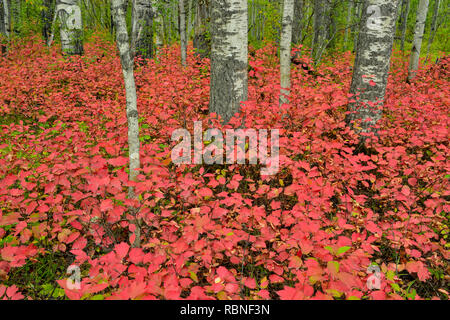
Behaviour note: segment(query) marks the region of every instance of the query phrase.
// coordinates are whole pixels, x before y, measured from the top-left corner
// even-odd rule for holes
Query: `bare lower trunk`
[[[179,30],[180,28],[181,57],[182,65],[186,67],[187,51],[187,46],[186,25],[186,18],[185,5],[185,1],[183,0],[179,0],[179,7],[180,25]]]
[[[83,46],[82,31],[82,18],[81,11],[78,0],[57,0],[56,9],[56,14],[59,18],[61,23],[60,31],[61,43],[62,50],[65,54],[72,55],[82,55],[84,50]]]
[[[44,0],[43,5],[42,12],[41,10],[42,25],[43,23],[42,31],[42,35],[45,41],[45,43],[47,43],[50,37],[51,33],[52,23],[54,10],[53,1],[51,0]]]
[[[191,40],[190,39],[193,25],[192,24],[192,17],[193,13],[192,8],[192,4],[193,0],[189,0],[188,5],[188,10],[187,17],[188,15],[187,22],[187,41]]]
[[[134,65],[129,44],[129,39],[123,6],[123,0],[112,0],[112,14],[116,30],[116,39],[122,67],[126,93],[126,108],[128,123],[128,136],[129,158],[130,162],[129,169],[129,181],[137,181],[138,170],[140,167],[140,160],[139,151],[140,147],[139,136],[139,129],[137,103],[137,99],[135,82],[133,68]],[[135,247],[140,247],[140,229],[138,217],[132,222],[135,226],[133,245]],[[135,198],[134,188],[129,186],[129,198]],[[136,208],[130,208],[132,215],[136,215]]]
[[[304,0],[295,0],[294,7],[294,12],[292,26],[292,43],[297,44],[301,42],[303,29],[303,14]]]
[[[209,0],[196,0],[196,11],[194,29],[194,38],[193,43],[196,54],[200,55],[202,57],[209,57],[211,49],[211,44],[210,39],[208,36],[209,23],[208,22],[210,14],[210,7]]]
[[[291,48],[292,30],[294,7],[294,0],[284,0],[283,12],[282,19],[282,29],[280,43],[280,83],[281,87],[280,94],[280,106],[285,103],[288,103],[288,98],[290,90],[291,59]]]
[[[131,46],[131,57],[139,57],[144,59],[148,59],[152,58],[153,54],[153,12],[152,7],[150,1],[146,0],[133,0],[132,23]]]
[[[354,130],[359,133],[377,132],[375,126],[381,117],[382,112],[393,44],[397,13],[398,0],[368,0],[364,5],[354,69],[350,92],[353,96],[349,104],[348,108],[350,112],[347,117],[347,121]],[[361,141],[365,140],[364,135],[361,135]]]
[[[330,0],[314,0],[314,34],[312,50],[312,57],[315,63],[318,61],[325,45],[328,37],[328,32],[330,24],[330,14],[329,10],[330,6]]]
[[[421,49],[424,31],[425,25],[428,9],[429,4],[429,0],[420,0],[418,8],[415,28],[413,44],[410,57],[408,75],[408,80],[412,80],[416,75],[418,68]]]
[[[9,2],[8,0],[2,0],[3,6],[3,13],[4,19],[3,17],[4,31],[5,36],[8,40],[10,38],[11,30],[11,13],[10,9]]]
[[[226,124],[236,113],[240,112],[240,103],[247,100],[248,80],[247,74],[248,62],[248,27],[247,0],[212,0],[211,23],[211,36],[212,40],[211,61],[210,113],[217,113]]]
[[[5,9],[3,3],[3,1],[0,1],[0,55],[5,55],[7,51],[7,46],[6,42],[7,42],[9,37],[8,36],[6,29],[5,16]]]

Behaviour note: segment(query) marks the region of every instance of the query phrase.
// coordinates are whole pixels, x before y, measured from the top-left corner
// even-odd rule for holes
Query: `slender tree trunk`
[[[428,61],[428,59],[430,51],[431,44],[433,43],[435,35],[436,35],[437,27],[437,18],[439,14],[440,0],[435,0],[434,10],[433,14],[432,23],[430,29],[430,33],[428,41],[427,50],[426,60]]]
[[[327,39],[328,35],[328,30],[330,25],[329,16],[329,0],[314,0],[314,33],[312,53],[312,57],[315,62],[317,62]]]
[[[65,54],[72,55],[82,55],[84,50],[83,46],[82,27],[82,18],[81,11],[78,0],[57,0],[56,11],[61,23],[60,32],[62,50]]]
[[[192,4],[193,0],[189,0],[188,5],[188,10],[187,27],[187,41],[189,41],[191,36],[192,28],[192,17],[193,13],[192,8]]]
[[[367,0],[363,8],[363,12],[358,41],[358,46],[350,92],[353,96],[348,108],[350,112],[347,117],[347,122],[354,130],[360,134],[362,142],[366,138],[360,133],[377,132],[375,126],[381,117],[384,100],[396,25],[397,17],[397,8],[399,4],[399,0]]]
[[[356,6],[355,12],[356,20],[356,21],[359,26],[362,16],[362,8],[363,6],[361,2],[358,2]],[[353,52],[357,52],[359,30],[359,29],[360,28],[355,28],[354,35],[354,39]]]
[[[411,52],[409,64],[408,76],[408,80],[412,80],[416,75],[418,68],[421,49],[426,20],[428,9],[429,4],[429,0],[420,0],[418,8],[414,35],[413,46]]]
[[[3,11],[4,19],[3,17],[4,31],[5,35],[8,40],[10,38],[11,30],[11,17],[10,4],[8,0],[3,0]]]
[[[208,36],[209,23],[208,22],[210,15],[210,5],[209,0],[196,0],[196,10],[194,30],[194,36],[193,45],[196,53],[202,57],[209,57],[211,50],[211,44],[210,39]]]
[[[211,23],[211,36],[212,40],[211,61],[210,108],[210,113],[217,113],[226,124],[237,113],[240,111],[240,103],[247,100],[248,88],[248,27],[247,0],[212,0]]]
[[[0,1],[0,55],[2,56],[6,54],[7,50],[7,44],[6,46],[5,42],[8,41],[8,36],[6,31],[5,18],[5,12],[3,4],[3,1]]]
[[[117,45],[120,56],[126,93],[126,108],[128,123],[128,136],[129,158],[130,162],[129,169],[129,181],[137,181],[138,170],[140,167],[140,158],[139,151],[140,147],[139,136],[139,130],[136,88],[133,69],[134,65],[129,44],[129,39],[123,6],[123,0],[112,0],[112,4],[111,8],[116,30],[117,40]],[[134,247],[140,247],[140,227],[137,217],[133,222],[135,229],[132,242]],[[135,198],[134,188],[129,186],[129,198]],[[138,213],[134,208],[129,208],[134,216]]]
[[[280,106],[284,104],[289,102],[288,98],[290,90],[291,62],[291,44],[293,24],[294,8],[294,0],[284,0],[282,20],[282,29],[280,41],[280,83],[281,87],[280,94]]]
[[[353,1],[355,0],[349,0],[348,3],[347,14],[345,30],[344,41],[344,48],[347,49],[348,38],[349,36],[351,19],[353,6]]]
[[[304,0],[295,0],[294,7],[293,25],[292,28],[292,43],[294,44],[298,44],[301,42],[303,29],[302,27],[303,25],[303,14]]]
[[[53,0],[44,0],[43,4],[43,8],[41,12],[42,24],[43,24],[42,33],[42,34],[46,44],[47,44],[51,34],[52,23],[54,11],[54,5]]]
[[[404,8],[402,13],[402,17],[401,36],[401,51],[404,51],[404,47],[406,35],[408,18],[410,10],[410,0],[403,0],[403,6]]]
[[[133,0],[132,22],[131,45],[131,53],[132,57],[136,56],[144,59],[148,59],[152,58],[153,54],[153,12],[151,2],[147,0]]]
[[[179,8],[180,24],[179,31],[180,29],[181,57],[182,65],[186,67],[187,51],[187,45],[186,24],[186,18],[185,5],[185,1],[183,0],[179,0]]]

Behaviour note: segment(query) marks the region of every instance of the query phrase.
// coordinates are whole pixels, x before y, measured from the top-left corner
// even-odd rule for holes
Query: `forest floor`
[[[261,165],[174,165],[171,160],[171,133],[180,127],[192,130],[194,121],[203,121],[203,128],[220,125],[208,115],[209,87],[209,62],[199,60],[189,51],[187,68],[181,66],[177,46],[164,49],[158,59],[138,66],[135,72],[141,133],[141,169],[138,183],[128,182],[127,125],[124,88],[120,63],[113,45],[98,38],[86,45],[84,57],[63,58],[57,48],[45,48],[37,39],[12,46],[7,57],[0,59],[0,299],[269,299],[448,299],[450,277],[448,233],[450,204],[449,117],[449,58],[423,66],[414,82],[407,84],[407,60],[398,53],[394,53],[378,140],[369,142],[365,148],[356,146],[357,136],[346,127],[344,120],[352,71],[353,58],[350,52],[326,59],[318,69],[309,73],[300,64],[293,67],[290,103],[282,108],[289,117],[279,117],[279,73],[275,47],[269,44],[258,50],[250,49],[249,100],[243,108],[247,128],[280,130],[280,170],[275,176],[260,175]],[[141,228],[141,247],[132,249],[129,244],[135,227],[128,207],[136,206]],[[70,265],[79,266],[81,286],[76,289],[67,271]],[[128,186],[134,187],[138,196],[136,200],[127,199]],[[310,68],[308,58],[302,62]]]

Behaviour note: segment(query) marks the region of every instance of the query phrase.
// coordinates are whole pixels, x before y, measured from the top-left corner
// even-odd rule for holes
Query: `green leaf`
[[[352,247],[346,246],[342,246],[344,247],[340,247],[337,252],[337,255],[343,254],[344,253],[350,249]]]

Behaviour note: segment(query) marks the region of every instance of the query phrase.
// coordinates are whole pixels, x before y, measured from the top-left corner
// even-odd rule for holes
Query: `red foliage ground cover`
[[[66,263],[82,266],[81,290],[67,289],[66,274],[59,275],[58,282],[69,299],[105,298],[110,299],[278,299],[397,299],[446,298],[448,276],[449,148],[448,141],[449,71],[438,66],[421,70],[414,83],[406,84],[406,63],[397,54],[393,59],[379,141],[370,143],[365,150],[355,147],[356,136],[346,128],[344,121],[350,81],[352,56],[345,54],[325,63],[316,74],[308,74],[298,65],[293,70],[291,105],[284,107],[289,117],[281,118],[278,111],[279,74],[275,47],[270,45],[252,52],[250,59],[249,99],[243,110],[247,128],[280,128],[280,172],[275,176],[260,176],[258,166],[220,165],[172,165],[170,158],[172,130],[182,127],[192,129],[194,120],[202,120],[204,129],[211,125],[207,112],[209,93],[209,61],[198,61],[190,51],[186,70],[180,66],[177,47],[168,48],[159,59],[137,68],[138,106],[141,122],[141,171],[138,184],[127,180],[127,127],[122,72],[113,45],[99,39],[86,45],[86,56],[69,60],[61,56],[57,48],[47,49],[36,41],[16,45],[0,62],[0,281],[0,299],[34,298],[30,286],[17,280],[17,271],[26,267],[30,270],[46,256],[58,253]],[[142,247],[131,249],[129,233],[134,231],[126,209],[136,205],[142,222]],[[381,270],[381,290],[369,290],[366,281],[370,275],[366,268],[376,262]],[[139,200],[127,200],[127,187],[133,185],[139,195]]]

